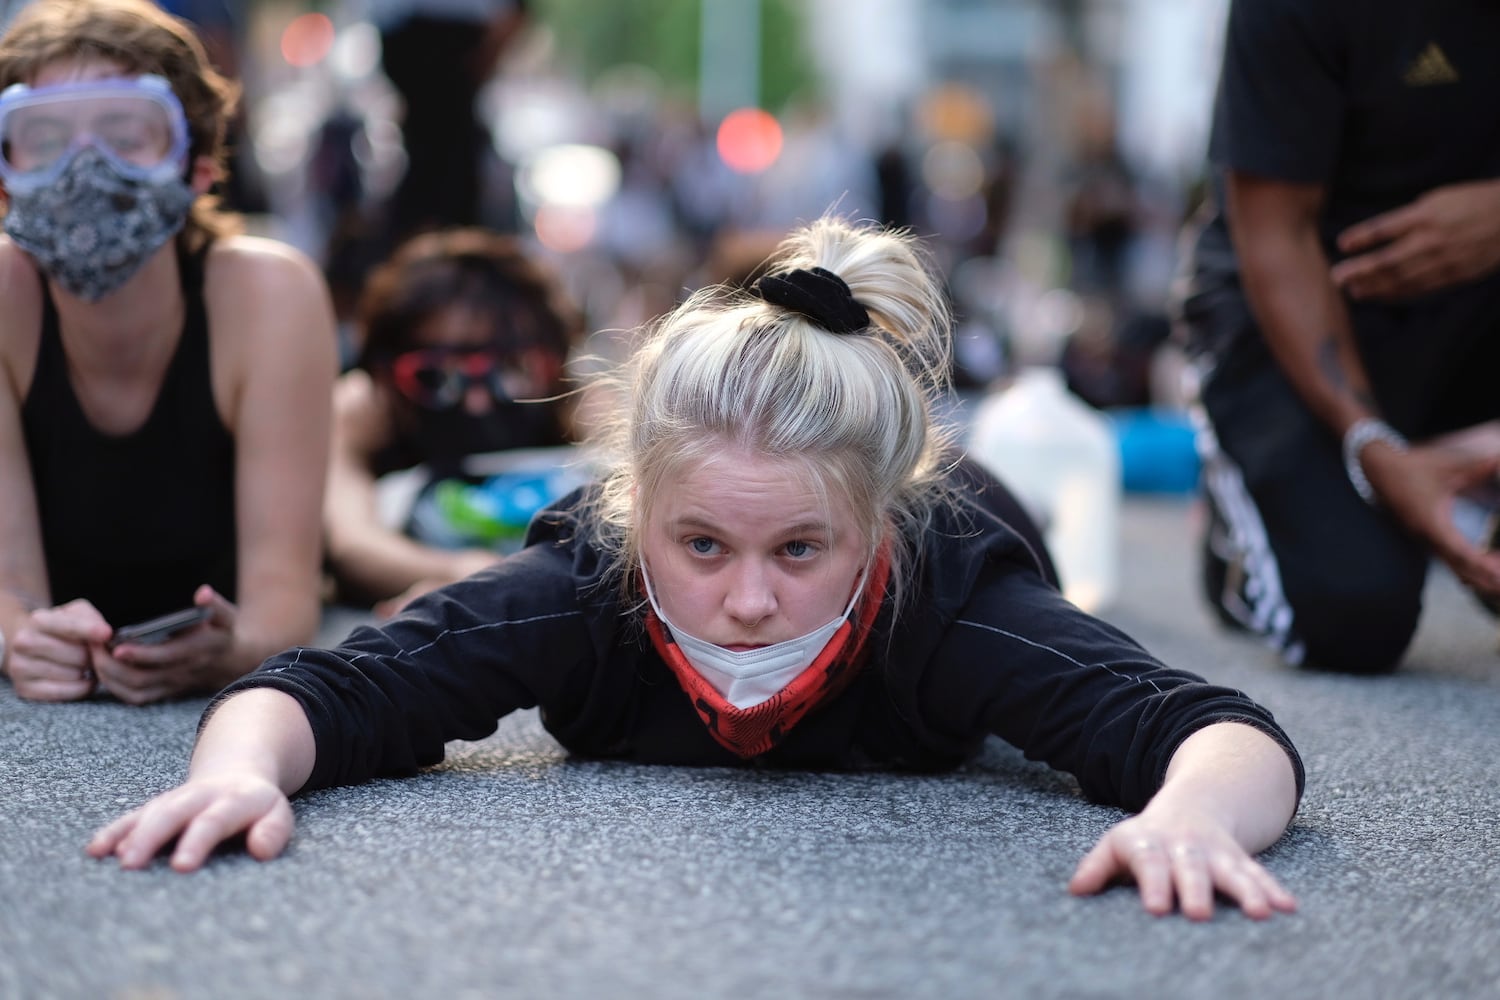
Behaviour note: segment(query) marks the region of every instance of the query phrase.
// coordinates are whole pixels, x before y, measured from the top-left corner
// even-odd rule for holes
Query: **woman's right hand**
[[[242,833],[249,854],[262,862],[276,857],[285,848],[293,833],[294,817],[288,798],[275,783],[258,774],[230,772],[190,779],[182,785],[156,797],[97,831],[87,846],[87,853],[98,859],[116,856],[122,869],[145,868],[157,854],[175,839],[170,858],[171,868],[183,873],[198,869],[217,846]]]
[[[76,599],[64,605],[32,611],[12,640],[7,669],[17,695],[23,698],[41,701],[72,701],[87,698],[95,691],[98,682],[92,666],[91,649],[101,647],[113,632],[111,626],[91,603],[83,599]]]

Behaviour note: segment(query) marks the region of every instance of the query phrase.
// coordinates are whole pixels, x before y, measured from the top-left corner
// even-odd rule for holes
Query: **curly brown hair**
[[[566,303],[552,277],[525,253],[517,239],[475,227],[430,231],[409,239],[371,273],[360,299],[357,312],[361,340],[358,366],[375,374],[398,355],[419,346],[415,333],[429,318],[453,306],[467,307],[494,320],[498,347],[515,353],[538,348],[555,358],[558,374],[581,330],[580,319]]]

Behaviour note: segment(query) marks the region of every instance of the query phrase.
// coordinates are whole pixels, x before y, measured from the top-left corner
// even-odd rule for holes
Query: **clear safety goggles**
[[[34,87],[16,83],[0,93],[0,177],[13,192],[37,187],[54,181],[79,147],[90,143],[128,175],[154,180],[163,173],[178,174],[185,166],[189,140],[186,119],[182,107],[166,80],[158,76],[146,75]]]

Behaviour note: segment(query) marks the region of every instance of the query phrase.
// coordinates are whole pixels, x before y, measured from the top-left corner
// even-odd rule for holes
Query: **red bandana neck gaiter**
[[[693,668],[652,609],[647,611],[646,626],[654,647],[666,662],[715,740],[743,759],[770,751],[809,711],[842,693],[867,659],[867,642],[873,622],[882,605],[891,567],[887,548],[881,548],[855,611],[833,636],[812,664],[772,697],[747,709],[734,706]]]

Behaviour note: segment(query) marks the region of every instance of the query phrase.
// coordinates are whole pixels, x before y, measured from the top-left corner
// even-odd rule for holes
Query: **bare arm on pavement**
[[[199,734],[186,781],[100,829],[87,846],[88,853],[98,859],[116,855],[122,868],[143,868],[172,841],[171,866],[182,872],[198,869],[216,846],[235,836],[245,834],[247,851],[259,860],[273,859],[286,847],[293,831],[293,816],[287,796],[301,788],[312,772],[316,749],[311,727],[298,701],[274,689],[256,688],[231,696],[218,707]]]
[[[1146,910],[1160,916],[1177,909],[1192,920],[1211,918],[1215,891],[1233,899],[1247,916],[1257,919],[1296,909],[1295,898],[1252,856],[1281,838],[1296,805],[1296,778],[1286,750],[1252,726],[1232,722],[1213,724],[1191,735],[1174,753],[1162,786],[1140,814],[1113,826],[1079,864],[1068,886],[1074,894],[1093,894],[1120,878],[1134,880]]]

